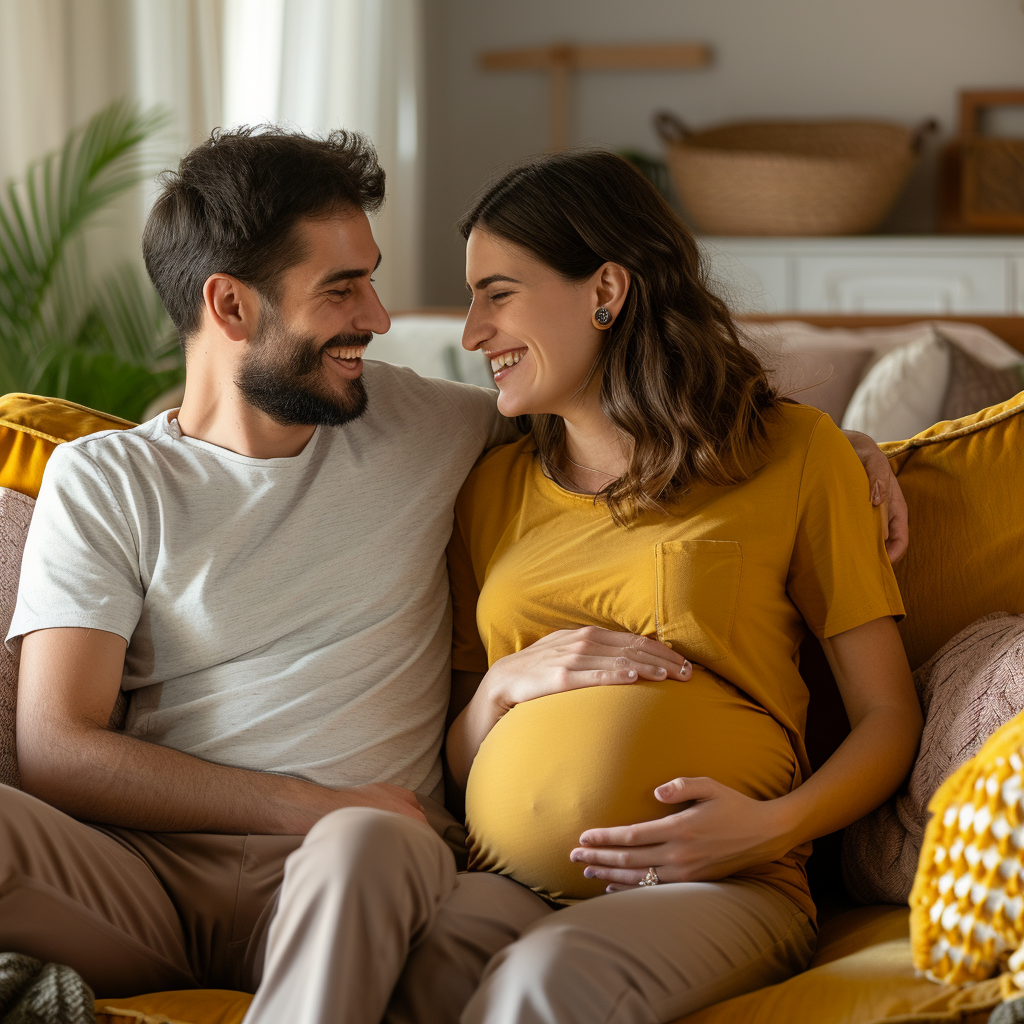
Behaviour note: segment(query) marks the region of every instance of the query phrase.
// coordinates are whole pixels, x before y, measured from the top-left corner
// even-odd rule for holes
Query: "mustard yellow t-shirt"
[[[903,605],[884,547],[880,510],[871,507],[866,473],[850,445],[828,416],[803,405],[783,403],[769,428],[771,457],[749,479],[729,487],[695,486],[674,501],[666,514],[646,513],[626,528],[615,524],[603,502],[566,490],[543,474],[531,436],[488,452],[473,469],[458,498],[449,558],[454,620],[453,669],[477,672],[555,631],[589,625],[656,637],[735,687],[779,724],[792,751],[791,789],[811,773],[803,740],[809,694],[797,668],[799,647],[808,627],[823,640],[880,617],[903,615]],[[814,918],[804,869],[809,843],[779,862],[753,873],[776,885]],[[726,750],[732,738],[710,719],[702,726]],[[756,772],[756,751],[736,750],[735,757],[751,759]]]

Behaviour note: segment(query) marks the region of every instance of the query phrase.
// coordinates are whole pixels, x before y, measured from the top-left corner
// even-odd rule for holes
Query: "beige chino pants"
[[[197,986],[258,990],[245,1024],[443,1024],[460,1020],[467,1024],[655,1024],[724,998],[781,980],[804,967],[813,951],[814,934],[805,916],[788,900],[761,884],[743,881],[663,886],[606,896],[557,912],[530,891],[499,875],[457,874],[453,853],[433,829],[398,815],[359,807],[327,814],[305,837],[156,834],[83,824],[26,794],[0,785],[0,948],[74,966],[101,997]],[[436,829],[443,830],[445,818],[430,808]]]

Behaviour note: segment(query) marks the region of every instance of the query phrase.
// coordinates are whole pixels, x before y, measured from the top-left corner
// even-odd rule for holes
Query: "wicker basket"
[[[856,234],[870,231],[882,221],[903,188],[926,134],[938,126],[930,120],[914,131],[898,125],[873,122],[833,122],[745,123],[692,132],[671,113],[655,114],[655,125],[667,148],[670,168],[681,203],[700,231],[718,235],[814,236]]]

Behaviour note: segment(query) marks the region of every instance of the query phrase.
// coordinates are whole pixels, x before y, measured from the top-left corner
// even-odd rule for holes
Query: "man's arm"
[[[414,795],[406,789],[381,783],[335,791],[294,777],[216,765],[184,753],[109,730],[108,723],[120,687],[127,644],[123,638],[107,631],[79,628],[51,628],[27,633],[22,641],[17,710],[17,752],[23,787],[27,792],[80,819],[150,831],[279,834],[303,835],[326,813],[344,806],[373,806],[426,821]]]

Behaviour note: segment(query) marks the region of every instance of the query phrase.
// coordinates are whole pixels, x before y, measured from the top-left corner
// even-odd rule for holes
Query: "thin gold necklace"
[[[580,465],[570,458],[567,453],[564,453],[566,460],[570,462],[574,466],[588,472],[595,473],[611,478],[615,478],[615,474],[606,473],[606,472],[593,469]]]

